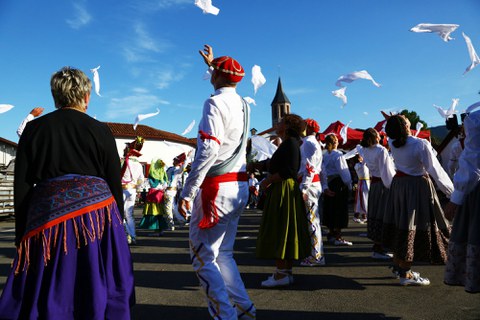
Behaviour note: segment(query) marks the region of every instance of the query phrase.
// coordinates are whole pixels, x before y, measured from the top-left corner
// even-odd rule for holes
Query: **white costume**
[[[27,123],[35,118],[30,112],[23,121],[22,121],[17,130],[17,134],[19,138],[20,137],[24,130]]]
[[[137,191],[144,183],[144,179],[143,168],[136,157],[130,156],[127,167],[121,181],[122,181],[124,204],[124,210],[126,226],[127,235],[129,242],[135,242],[136,240],[135,224],[134,215],[134,207]]]
[[[322,163],[322,151],[320,145],[313,135],[308,135],[303,140],[303,142],[300,148],[301,154],[301,161],[299,173],[299,178],[301,178],[300,189],[302,193],[307,195],[307,199],[305,203],[307,212],[307,216],[309,223],[309,230],[311,238],[312,251],[310,256],[301,265],[310,264],[319,264],[323,257],[323,246],[320,219],[320,207],[319,202],[322,191],[322,187],[320,181],[320,174]]]
[[[370,176],[368,167],[362,162],[358,162],[360,163],[355,164],[354,168],[358,177],[357,189],[355,194],[355,198],[354,213],[367,214],[368,210],[368,197],[370,186]]]
[[[164,196],[164,205],[166,218],[168,226],[170,230],[174,230],[174,226],[173,213],[174,209],[176,212],[176,206],[175,199],[178,189],[181,185],[181,179],[186,161],[183,166],[173,166],[168,168],[166,172],[168,179],[166,190]]]
[[[450,154],[450,158],[448,164],[448,169],[450,177],[454,178],[453,177],[458,168],[459,164],[458,162],[461,154],[464,148],[463,145],[464,145],[463,141],[459,140],[458,140],[453,143]]]
[[[249,196],[246,169],[246,143],[241,143],[248,133],[248,116],[249,108],[233,87],[223,87],[216,90],[214,95],[204,102],[202,119],[199,124],[199,132],[196,155],[182,191],[181,199],[188,201],[194,199],[190,224],[190,250],[193,267],[205,291],[209,312],[214,319],[255,319],[255,308],[247,293],[233,256],[233,249],[239,218],[247,203]],[[213,166],[224,163],[235,153],[240,155],[232,162],[233,166],[226,174],[215,176],[206,175]],[[210,215],[218,215],[218,224]],[[240,144],[241,150],[236,151]]]

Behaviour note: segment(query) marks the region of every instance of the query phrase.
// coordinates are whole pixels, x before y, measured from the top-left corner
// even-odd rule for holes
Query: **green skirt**
[[[295,260],[302,259],[310,255],[311,251],[310,237],[308,229],[308,223],[305,206],[298,184],[295,180],[290,178],[277,183],[272,184],[266,191],[266,195],[263,214],[257,240],[256,253],[257,258],[289,260]]]

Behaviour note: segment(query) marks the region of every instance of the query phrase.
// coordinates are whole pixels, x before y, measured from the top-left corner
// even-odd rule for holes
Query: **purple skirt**
[[[32,197],[26,232],[18,248],[7,280],[0,299],[0,319],[130,319],[130,308],[135,302],[133,271],[132,260],[118,208],[105,181],[96,177],[68,175],[37,184]],[[69,192],[64,192],[66,186]]]

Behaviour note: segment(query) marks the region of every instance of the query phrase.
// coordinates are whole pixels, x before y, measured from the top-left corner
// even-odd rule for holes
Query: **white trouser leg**
[[[134,207],[136,196],[136,190],[134,189],[123,190],[124,207],[124,211],[126,224],[126,229],[127,233],[131,238],[135,239],[136,237],[135,228],[134,211]]]
[[[248,187],[246,183],[239,184],[235,182],[222,183],[215,203],[220,220],[217,225],[209,229],[201,229],[197,226],[203,216],[201,196],[201,190],[194,201],[190,226],[190,249],[193,267],[205,292],[210,313],[213,318],[230,319],[237,319],[237,310],[244,320],[249,318],[244,316],[248,313],[255,318],[255,309],[247,293],[233,256],[233,248],[239,219],[248,199]],[[236,309],[232,304],[238,305]]]
[[[319,208],[319,201],[321,194],[321,187],[315,183],[308,189],[307,194],[308,198],[306,202],[307,216],[309,223],[309,230],[311,238],[312,251],[311,256],[317,260],[319,260],[323,255],[323,247],[321,227],[320,223]]]

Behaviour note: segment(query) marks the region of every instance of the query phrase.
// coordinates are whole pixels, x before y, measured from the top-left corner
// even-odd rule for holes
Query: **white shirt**
[[[35,118],[32,114],[29,113],[26,117],[21,123],[17,130],[17,134],[19,138],[22,134],[27,123]]]
[[[122,184],[125,185],[130,184],[136,186],[133,188],[137,188],[143,185],[144,180],[143,167],[140,163],[136,157],[129,157],[129,160],[128,165],[122,178]]]
[[[341,178],[344,184],[346,184],[351,191],[352,187],[352,182],[350,172],[346,161],[341,152],[335,149],[329,153],[328,151],[323,154],[322,171],[322,176],[321,183],[324,190],[328,189],[328,183],[327,179],[322,178],[325,176],[339,175]]]
[[[235,88],[231,87],[224,87],[216,90],[214,95],[205,101],[203,109],[203,114],[198,127],[199,132],[204,132],[212,137],[203,139],[200,133],[197,138],[197,148],[194,160],[192,164],[191,171],[185,182],[181,197],[188,201],[192,199],[196,194],[208,171],[215,164],[220,163],[226,160],[230,157],[241,142],[244,126],[243,100],[236,92]],[[241,156],[230,172],[246,172],[246,156],[245,156]],[[245,148],[239,152],[245,155],[246,151]],[[244,105],[248,108],[248,104]]]
[[[375,144],[373,146],[366,148],[357,145],[357,150],[364,160],[364,162],[368,167],[371,176],[382,178],[381,179],[385,187],[389,188],[391,184],[393,178],[395,174],[395,167],[392,159],[389,155],[387,149],[379,144]]]
[[[354,167],[355,170],[359,180],[366,180],[370,179],[369,169],[364,163],[358,162],[360,163],[356,163]]]
[[[459,166],[453,178],[455,190],[453,192],[450,200],[458,205],[463,204],[466,195],[472,191],[478,184],[480,180],[480,112],[477,111],[470,114],[464,119],[465,134],[466,136],[464,145],[464,149],[459,158]]]
[[[315,175],[320,173],[322,165],[322,161],[323,157],[321,147],[314,135],[310,135],[303,138],[303,142],[300,147],[301,155],[301,162],[299,172],[299,176],[303,178],[300,184],[300,188],[302,192],[306,192],[311,185],[313,179]]]
[[[394,147],[390,138],[388,142],[393,157],[396,169],[403,172],[408,175],[415,176],[421,176],[428,173],[433,179],[442,192],[449,198],[453,190],[453,185],[448,175],[439,162],[431,145],[427,140],[411,136],[408,136],[405,145],[399,148]]]

